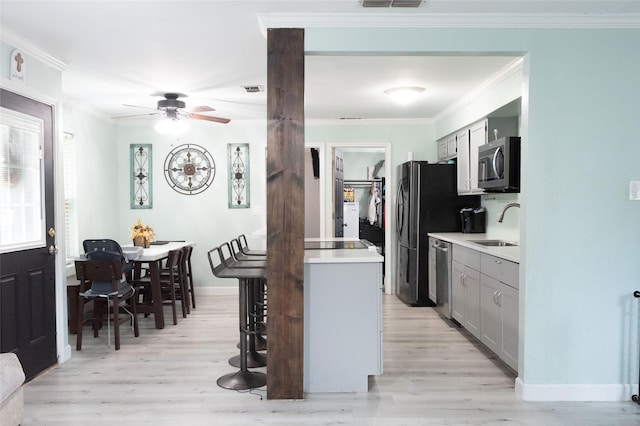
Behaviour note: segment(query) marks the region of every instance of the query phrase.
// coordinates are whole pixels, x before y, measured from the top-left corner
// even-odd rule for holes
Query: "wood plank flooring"
[[[219,376],[237,370],[228,364],[228,359],[237,353],[238,326],[237,315],[237,296],[233,294],[199,295],[196,308],[187,319],[180,318],[177,326],[169,325],[163,330],[153,329],[153,319],[140,317],[140,337],[135,339],[130,329],[123,329],[121,350],[116,352],[106,346],[106,331],[95,340],[87,325],[82,351],[74,352],[71,360],[44,373],[25,386],[25,417],[23,425],[189,425],[494,425],[640,425],[640,406],[631,402],[601,403],[527,403],[517,400],[514,393],[514,374],[457,328],[445,322],[430,308],[409,308],[393,296],[384,296],[384,375],[370,378],[370,392],[364,393],[330,394],[310,394],[303,400],[266,400],[266,389],[239,392],[222,389],[215,384]],[[71,335],[71,344],[75,348],[75,336]]]

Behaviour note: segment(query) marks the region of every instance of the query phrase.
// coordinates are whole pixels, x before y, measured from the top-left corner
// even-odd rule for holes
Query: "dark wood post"
[[[269,29],[267,39],[268,50],[267,111],[268,126],[267,133],[267,290],[268,355],[267,360],[267,399],[303,399],[304,323],[303,319],[304,241],[304,29]]]

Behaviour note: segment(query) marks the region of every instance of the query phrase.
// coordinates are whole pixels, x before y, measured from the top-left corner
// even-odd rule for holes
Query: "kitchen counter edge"
[[[490,246],[483,246],[469,241],[474,240],[490,240],[497,239],[486,236],[488,234],[468,233],[428,233],[428,236],[456,244],[484,253],[517,263],[520,263],[520,246],[510,246],[506,247]]]

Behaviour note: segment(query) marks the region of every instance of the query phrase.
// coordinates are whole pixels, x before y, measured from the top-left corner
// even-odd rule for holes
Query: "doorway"
[[[319,238],[333,238],[335,234],[335,215],[336,199],[343,199],[343,194],[336,194],[333,172],[333,160],[336,150],[343,152],[344,172],[344,180],[349,184],[357,181],[359,188],[354,188],[354,195],[366,196],[373,180],[381,181],[384,177],[384,191],[385,201],[381,205],[381,226],[383,238],[384,274],[384,285],[385,293],[391,294],[392,288],[390,279],[391,273],[392,256],[390,230],[392,203],[392,179],[390,166],[391,162],[391,145],[386,142],[341,143],[337,142],[327,142],[323,143],[314,143],[307,145],[307,151],[313,147],[318,150],[319,180],[309,186],[309,180],[305,181],[305,203],[309,206],[307,196],[317,201],[319,207],[313,210],[305,209],[305,224],[310,221],[319,221]],[[377,172],[378,179],[367,179],[367,168],[372,175],[375,167],[383,159]],[[368,208],[361,214],[368,220]],[[349,159],[354,157],[358,159],[357,165]],[[357,170],[349,170],[350,161],[353,169],[358,166]],[[367,201],[359,199],[365,207]],[[308,180],[310,173],[306,172]]]

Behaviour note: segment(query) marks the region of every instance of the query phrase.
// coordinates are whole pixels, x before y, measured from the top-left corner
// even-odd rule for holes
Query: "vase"
[[[133,240],[134,247],[135,246],[141,247],[145,248],[147,248],[149,247],[149,243],[146,239],[145,237],[135,237]]]

